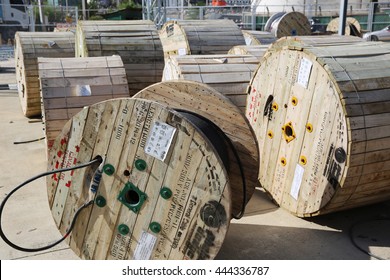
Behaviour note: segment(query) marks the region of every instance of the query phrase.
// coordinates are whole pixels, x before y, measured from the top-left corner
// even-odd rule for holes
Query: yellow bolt
[[[291,101],[294,106],[296,106],[298,104],[298,100],[295,96],[291,98],[293,99]]]
[[[270,139],[272,139],[274,135],[272,131],[270,129],[270,132],[269,130],[267,134]]]
[[[278,104],[274,102],[272,105],[272,109],[275,111],[278,111]]]
[[[302,155],[300,158],[300,162],[302,165],[306,165],[307,163],[307,158],[306,157]]]
[[[287,162],[286,158],[282,157],[280,163],[281,161],[282,166],[286,166]]]
[[[309,133],[311,133],[313,130],[313,125],[311,123],[307,123],[306,128]]]

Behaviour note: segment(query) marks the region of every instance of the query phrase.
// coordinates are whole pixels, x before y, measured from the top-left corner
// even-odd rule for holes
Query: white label
[[[145,148],[145,153],[154,157],[162,161],[164,161],[167,155],[173,139],[176,130],[177,129],[167,124],[162,122],[156,121],[153,126],[149,134],[148,140],[147,140]]]
[[[252,38],[248,37],[245,37],[246,46],[247,45],[251,45],[252,43]]]
[[[155,244],[157,239],[155,236],[147,232],[143,231],[141,235],[141,237],[135,250],[133,259],[136,260],[149,260]]]
[[[297,164],[291,188],[290,195],[296,200],[298,200],[298,196],[299,192],[303,177],[304,172],[304,168],[299,164]]]
[[[75,94],[73,95],[78,96],[91,96],[91,89],[89,85],[77,85],[76,87]]]
[[[311,72],[312,66],[313,65],[311,61],[303,57],[300,63],[300,66],[297,80],[298,84],[299,84],[306,88],[308,87],[308,84]]]
[[[185,48],[181,48],[179,49],[178,50],[178,55],[181,56],[186,55],[186,49]]]

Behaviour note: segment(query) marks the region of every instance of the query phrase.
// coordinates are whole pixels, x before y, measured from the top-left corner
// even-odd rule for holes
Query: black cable
[[[229,169],[229,162],[227,157],[224,153],[224,146],[227,142],[232,151],[237,162],[240,172],[242,181],[243,195],[243,199],[240,212],[239,211],[238,215],[232,214],[232,217],[237,220],[242,218],[244,216],[246,207],[247,193],[246,181],[244,172],[242,164],[237,150],[228,136],[217,126],[209,120],[192,112],[186,111],[184,110],[174,109],[182,114],[204,133],[209,140],[217,151],[226,168]],[[221,141],[221,136],[224,141]]]
[[[23,144],[35,142],[45,139],[45,137],[43,137],[39,138],[30,140],[22,141],[16,141],[12,143],[14,144]]]
[[[357,249],[371,257],[375,258],[379,260],[385,260],[385,259],[374,254],[373,254],[366,250],[360,247],[355,240],[353,233],[356,226],[362,224],[366,222],[377,221],[385,220],[386,221],[390,221],[390,219],[388,218],[373,218],[375,219],[371,219],[359,221],[351,225],[351,226],[349,229],[349,236],[352,243]]]
[[[90,205],[95,201],[92,200],[85,203],[77,210],[73,218],[70,226],[65,234],[62,238],[55,242],[46,246],[38,248],[27,248],[21,247],[15,244],[8,239],[5,235],[3,231],[1,223],[3,211],[7,201],[15,192],[24,186],[42,177],[61,172],[71,171],[89,166],[97,162],[101,163],[103,159],[99,156],[88,162],[72,167],[45,172],[35,176],[27,180],[13,189],[10,193],[6,195],[0,206],[0,236],[8,245],[17,250],[27,252],[37,252],[49,249],[55,246],[60,243],[67,238],[73,229],[75,223],[78,216],[84,208],[88,207]]]

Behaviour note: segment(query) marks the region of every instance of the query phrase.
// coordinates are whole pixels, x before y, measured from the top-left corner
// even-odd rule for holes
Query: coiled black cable
[[[65,172],[87,167],[97,162],[101,163],[103,159],[99,156],[88,162],[72,167],[45,172],[35,176],[27,180],[16,187],[8,194],[6,196],[2,202],[0,206],[0,236],[4,241],[6,243],[13,248],[20,251],[29,252],[37,252],[46,250],[51,248],[57,245],[67,238],[73,229],[78,216],[84,208],[88,207],[88,206],[93,204],[93,200],[88,201],[81,206],[76,212],[73,218],[70,226],[64,236],[60,239],[49,245],[37,248],[25,248],[17,245],[12,242],[8,239],[4,233],[2,226],[2,216],[5,205],[9,198],[17,191],[28,184],[42,177],[61,172]]]

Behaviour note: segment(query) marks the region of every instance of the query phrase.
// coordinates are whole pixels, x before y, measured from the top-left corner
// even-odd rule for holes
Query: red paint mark
[[[73,175],[75,170],[72,170],[70,174],[72,177]]]
[[[59,162],[57,161],[56,160],[55,169],[58,169],[59,167]]]
[[[57,173],[53,174],[51,178],[56,181],[58,181],[57,174],[55,174]]]
[[[257,118],[256,119],[255,117],[254,122],[257,122]]]
[[[80,148],[77,144],[75,147],[76,149],[77,154],[78,153],[80,149]]]
[[[252,92],[256,92],[256,89],[254,88],[253,87]]]
[[[69,181],[64,185],[69,188],[70,188],[72,182],[70,181]]]
[[[63,145],[67,143],[67,142],[66,138],[62,138],[64,139],[61,139],[61,145]]]
[[[58,157],[61,157],[63,153],[62,151],[58,151],[57,154]]]
[[[77,162],[77,158],[74,158],[73,162],[74,166]]]

